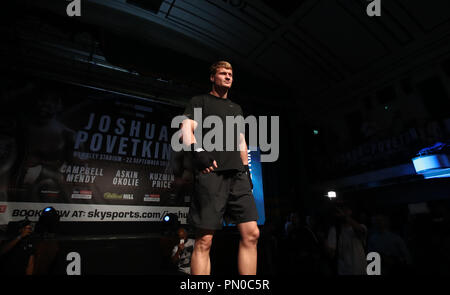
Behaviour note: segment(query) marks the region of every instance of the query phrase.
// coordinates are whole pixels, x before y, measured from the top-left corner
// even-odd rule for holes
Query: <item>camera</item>
[[[35,229],[36,223],[31,221],[27,218],[24,219],[19,221],[12,222],[14,221],[9,222],[7,228],[7,236],[13,237],[20,233],[20,230],[25,227],[29,225],[31,226],[31,229],[33,233]]]
[[[30,255],[34,253],[34,243],[35,237],[34,230],[35,232],[36,222],[31,221],[27,218],[24,219],[19,221],[11,222],[8,223],[7,232],[7,236],[13,238],[17,237],[20,233],[21,229],[25,228],[26,226],[30,226],[31,228],[31,233],[27,236],[21,240],[21,246],[25,252],[26,252]]]

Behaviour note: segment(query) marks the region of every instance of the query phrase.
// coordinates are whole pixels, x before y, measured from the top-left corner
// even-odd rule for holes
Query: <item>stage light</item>
[[[173,213],[168,213],[163,217],[163,221],[166,223],[177,223],[179,222],[178,217],[178,215]]]
[[[450,176],[450,157],[449,150],[450,144],[438,142],[432,146],[421,149],[417,154],[418,156],[412,159],[413,164],[417,174],[423,175],[424,179],[435,178],[442,178]]]
[[[44,208],[41,215],[40,214],[39,220],[36,226],[36,230],[37,232],[46,234],[51,233],[56,233],[56,230],[59,223],[60,217],[57,210],[56,209],[50,206]]]
[[[172,234],[178,229],[180,225],[180,221],[178,219],[178,215],[173,213],[167,213],[163,218],[162,225],[163,233],[164,235],[168,235]]]
[[[314,129],[313,132],[314,135],[319,135],[319,130]]]
[[[337,195],[335,191],[329,191],[327,194],[328,198],[332,199],[337,197]]]

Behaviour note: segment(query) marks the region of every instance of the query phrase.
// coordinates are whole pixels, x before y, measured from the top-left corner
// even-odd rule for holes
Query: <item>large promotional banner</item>
[[[77,86],[52,87],[33,84],[28,91],[15,91],[21,95],[7,95],[3,97],[0,121],[0,156],[1,160],[0,177],[0,225],[27,217],[35,221],[44,207],[52,206],[59,211],[62,221],[159,221],[168,213],[176,213],[185,224],[192,188],[192,175],[184,166],[183,154],[177,154],[172,151],[170,141],[174,130],[170,128],[171,118],[182,113],[183,109],[124,95]]]
[[[173,151],[170,144],[172,136],[177,130],[170,127],[172,119],[183,112],[183,108],[155,102],[149,100],[82,86],[32,83],[17,89],[3,91],[0,112],[0,224],[21,220],[26,217],[33,221],[38,219],[44,208],[51,206],[57,210],[62,221],[72,222],[83,221],[140,221],[160,222],[168,212],[176,214],[182,224],[186,224],[193,188],[193,177],[191,160],[185,153]],[[249,161],[254,187],[253,191],[259,215],[258,224],[264,224],[265,218],[260,153],[258,148],[249,146]]]

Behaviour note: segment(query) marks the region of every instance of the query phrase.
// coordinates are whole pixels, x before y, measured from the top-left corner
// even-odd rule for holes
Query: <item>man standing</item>
[[[242,126],[236,130],[234,125],[227,131],[226,117],[244,116],[241,107],[228,98],[228,92],[233,82],[233,72],[230,63],[224,61],[220,61],[213,64],[210,69],[210,80],[212,84],[212,90],[207,94],[193,97],[183,113],[188,118],[182,122],[182,134],[183,144],[190,147],[195,168],[195,190],[187,221],[197,229],[194,251],[191,260],[191,274],[196,275],[209,275],[211,271],[210,252],[214,231],[222,228],[224,218],[227,223],[236,224],[241,236],[238,255],[238,272],[243,275],[255,275],[257,267],[257,243],[259,236],[259,230],[256,221],[258,217],[256,206],[252,192],[252,184],[248,166],[247,146]],[[201,142],[197,142],[194,132],[199,124],[203,125],[195,115],[196,109],[200,109],[202,118],[213,116],[219,117],[222,122],[223,132],[214,138],[218,142],[222,141],[222,148],[205,149]],[[232,149],[228,149],[230,138],[239,139]],[[212,128],[202,128],[201,132],[205,137]],[[227,132],[234,135],[226,136]]]

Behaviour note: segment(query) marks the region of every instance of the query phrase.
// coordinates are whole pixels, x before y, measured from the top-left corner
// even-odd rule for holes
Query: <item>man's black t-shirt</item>
[[[210,153],[217,163],[218,167],[214,171],[236,170],[243,171],[243,165],[238,148],[239,144],[239,133],[244,134],[244,130],[243,125],[238,126],[238,124],[228,125],[228,131],[233,133],[233,147],[231,151],[227,147],[227,126],[226,121],[228,116],[235,118],[240,115],[243,119],[243,113],[241,107],[237,104],[233,102],[228,98],[224,99],[210,94],[204,94],[192,98],[189,104],[184,111],[184,115],[202,125],[202,138],[208,140],[212,138],[211,143],[217,143],[218,138],[212,135],[217,132],[219,127],[212,124],[210,128],[203,126],[204,125],[208,125],[205,119],[209,116],[216,116],[221,119],[223,128],[222,131],[223,136],[222,140],[223,144],[220,144],[222,150],[214,148]],[[194,108],[201,108],[201,118],[194,118]],[[206,150],[209,150],[205,146],[199,145]],[[213,133],[208,135],[209,131],[214,131]],[[230,127],[234,128],[231,132]],[[199,122],[200,119],[204,122]]]

